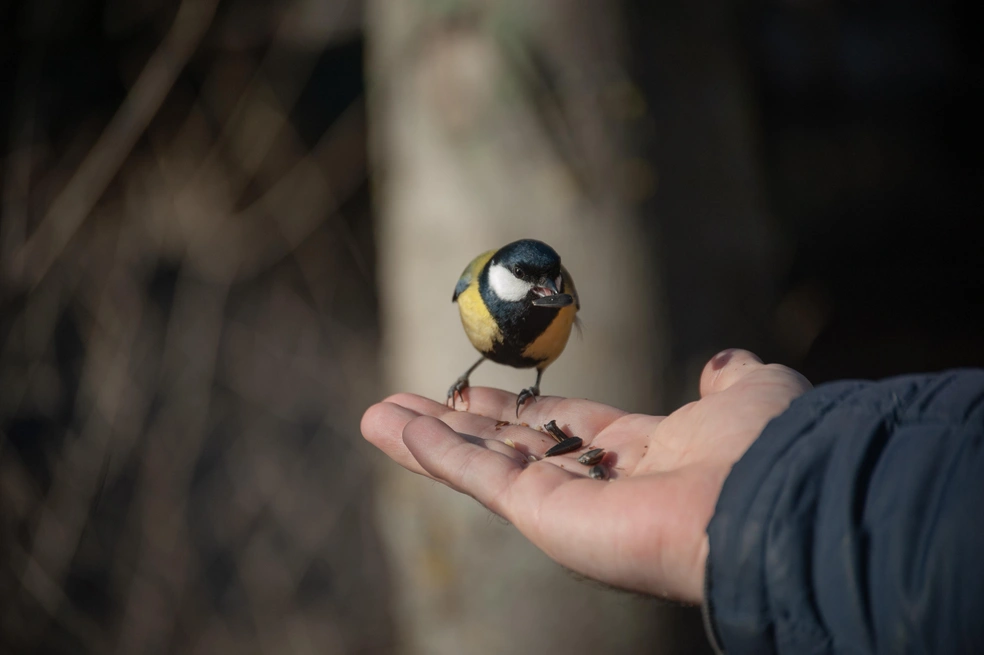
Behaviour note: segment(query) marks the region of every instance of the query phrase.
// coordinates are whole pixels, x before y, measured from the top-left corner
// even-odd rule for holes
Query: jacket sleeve
[[[773,419],[729,474],[708,529],[710,547],[705,585],[705,614],[712,643],[726,654],[929,653],[984,653],[984,370],[959,370],[933,375],[900,377],[879,382],[841,382],[820,386],[797,399],[783,415]]]

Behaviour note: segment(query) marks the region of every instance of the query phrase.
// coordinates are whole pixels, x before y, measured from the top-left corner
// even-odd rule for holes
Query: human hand
[[[505,423],[515,416],[515,394],[477,386],[466,390],[467,411],[455,411],[433,400],[401,393],[369,408],[361,420],[364,437],[410,471],[428,476],[472,497],[516,526],[525,536],[557,562],[581,574],[615,586],[693,603],[701,601],[708,544],[706,531],[724,481],[733,466],[769,422],[812,385],[799,373],[779,365],[766,365],[748,351],[726,350],[710,360],[700,378],[700,398],[665,417],[632,414],[588,400],[545,397],[523,409],[522,421],[538,427],[552,419],[570,436],[581,436],[585,447],[577,452],[541,460],[542,454],[556,441],[532,427]],[[588,447],[606,449],[611,481],[588,479],[588,468],[575,461]]]

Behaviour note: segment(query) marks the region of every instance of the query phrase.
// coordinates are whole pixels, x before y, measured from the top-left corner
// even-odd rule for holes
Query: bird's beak
[[[547,278],[541,278],[533,289],[533,293],[539,298],[556,295],[559,291],[554,280]]]
[[[573,297],[569,294],[564,294],[560,293],[554,281],[548,278],[539,281],[539,284],[533,288],[533,292],[536,297],[532,301],[532,305],[540,307],[564,307],[573,304]]]

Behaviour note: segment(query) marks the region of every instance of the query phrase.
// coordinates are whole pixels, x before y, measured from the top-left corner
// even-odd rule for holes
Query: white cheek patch
[[[562,293],[564,291],[563,286],[563,280],[562,275],[560,275],[556,278],[555,282],[558,293]]]
[[[506,301],[514,302],[519,301],[524,299],[532,288],[532,284],[519,279],[512,274],[509,270],[499,264],[495,264],[490,267],[488,275],[490,287],[496,296]]]

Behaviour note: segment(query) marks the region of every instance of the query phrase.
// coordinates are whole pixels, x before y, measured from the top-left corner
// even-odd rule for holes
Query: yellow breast
[[[556,317],[542,334],[537,337],[523,352],[523,356],[542,361],[536,368],[544,369],[561,355],[569,338],[576,316],[577,308],[572,305],[561,309]]]
[[[492,348],[494,343],[501,341],[501,333],[496,323],[481,298],[478,287],[477,281],[473,281],[457,298],[463,328],[470,341],[476,349],[483,353],[489,352]]]

